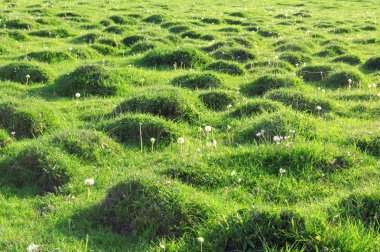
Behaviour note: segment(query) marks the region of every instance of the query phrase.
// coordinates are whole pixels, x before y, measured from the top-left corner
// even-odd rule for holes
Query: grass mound
[[[306,227],[305,219],[298,214],[291,211],[271,212],[255,210],[242,210],[230,215],[222,225],[222,227],[215,227],[215,231],[211,233],[215,246],[214,250],[221,251],[264,251],[268,249],[279,250],[284,250],[290,247],[295,250],[302,251],[314,250],[313,239],[314,235],[309,232]]]
[[[57,149],[41,144],[34,144],[27,146],[18,153],[14,158],[7,160],[3,168],[4,176],[4,180],[20,188],[27,186],[37,187],[38,193],[56,192],[69,181],[73,174],[73,170],[67,164],[65,160]]]
[[[177,25],[179,26],[174,26],[169,28],[169,31],[172,33],[177,34],[189,31],[190,29],[190,27],[185,25]]]
[[[316,56],[321,57],[332,57],[345,54],[349,51],[344,46],[340,45],[331,45],[329,46],[328,46],[323,50],[317,53]]]
[[[349,55],[345,55],[339,56],[333,59],[332,62],[339,62],[344,63],[346,64],[355,66],[356,65],[361,64],[361,58],[355,55],[347,54]]]
[[[287,43],[279,46],[275,51],[280,52],[291,51],[296,52],[307,53],[309,52],[309,48],[306,46],[302,44],[292,43]]]
[[[257,31],[257,35],[258,34],[263,37],[267,38],[274,37],[279,37],[280,35],[278,31],[277,30],[265,29],[260,29]]]
[[[269,92],[265,95],[266,98],[283,103],[284,104],[292,107],[292,109],[316,115],[322,115],[326,113],[332,112],[335,108],[332,102],[326,99],[320,98],[309,93],[304,91],[288,89],[284,88],[284,89],[273,90]],[[321,106],[322,110],[317,110],[317,106]]]
[[[195,74],[188,74],[177,77],[172,80],[172,84],[186,88],[193,89],[201,89],[218,88],[222,87],[223,84],[221,79],[215,74],[211,73],[199,73]]]
[[[212,212],[209,205],[204,202],[204,200],[194,197],[196,196],[179,184],[174,182],[169,184],[163,181],[156,181],[152,179],[134,178],[118,184],[109,190],[104,202],[98,207],[101,214],[99,220],[104,224],[111,227],[117,233],[134,237],[139,237],[152,238],[157,237],[178,238],[187,233],[194,233],[194,230],[208,218]]]
[[[138,42],[142,41],[147,40],[147,38],[143,36],[139,35],[131,35],[133,36],[128,36],[124,38],[124,39],[120,42],[126,46],[131,46]]]
[[[217,90],[213,91],[211,91],[200,94],[199,97],[206,107],[212,110],[216,111],[220,111],[228,109],[228,106],[233,105],[237,102],[238,99],[236,93],[231,91]]]
[[[13,20],[9,20],[4,23],[6,28],[11,29],[17,29],[28,30],[32,28],[32,24],[28,22],[18,19],[11,19]]]
[[[104,32],[110,33],[113,34],[122,34],[125,30],[126,29],[120,26],[111,26],[107,27],[105,30],[104,28]]]
[[[252,82],[247,84],[242,88],[245,93],[252,96],[258,95],[262,95],[268,91],[274,89],[284,88],[297,87],[301,85],[302,84],[302,80],[297,77],[292,76],[288,75],[278,74],[266,74]]]
[[[91,45],[91,48],[95,50],[101,54],[104,55],[112,55],[116,53],[118,51],[115,48],[108,45],[98,44],[95,44]]]
[[[49,63],[54,63],[72,59],[71,55],[70,54],[66,52],[48,51],[41,51],[37,52],[32,52],[27,54],[26,57],[30,59],[35,60],[42,62]]]
[[[311,57],[299,52],[285,52],[279,56],[280,59],[285,61],[293,65],[294,66],[301,66],[302,64],[311,62]]]
[[[156,49],[149,52],[143,57],[141,61],[142,65],[149,67],[159,67],[182,68],[195,68],[203,66],[209,62],[210,60],[206,55],[195,49],[191,48],[180,48],[176,49],[161,49],[163,50]]]
[[[266,140],[271,142],[274,136],[285,136],[289,135],[291,130],[295,130],[299,134],[304,136],[307,138],[314,138],[316,134],[316,126],[314,121],[306,115],[286,110],[281,110],[274,113],[261,115],[255,118],[245,125],[241,126],[236,135],[237,141],[242,142],[249,142]],[[256,135],[263,130],[265,131],[264,137],[261,135]]]
[[[163,15],[159,14],[154,14],[156,15],[152,15],[142,20],[143,22],[150,23],[159,24],[165,21],[165,17]]]
[[[136,144],[140,142],[140,124],[141,126],[143,143],[150,146],[150,139],[155,137],[157,146],[162,145],[167,145],[171,142],[176,141],[181,135],[181,131],[171,122],[167,121],[163,118],[155,116],[143,114],[127,114],[108,123],[106,130],[110,135],[114,137],[119,141],[123,143],[130,144]]]
[[[369,134],[360,134],[355,136],[349,141],[355,144],[359,149],[368,154],[378,157],[380,157],[380,134],[378,133],[373,133]]]
[[[150,50],[157,48],[158,43],[147,41],[141,41],[134,43],[131,47],[131,48],[129,52],[133,54],[136,54],[143,53]]]
[[[161,116],[167,119],[194,121],[199,117],[200,113],[199,109],[202,107],[198,99],[192,92],[178,88],[167,88],[165,89],[148,89],[141,93],[129,99],[121,104],[115,109],[115,113],[148,113],[154,115]]]
[[[328,77],[324,79],[324,84],[326,87],[333,88],[341,88],[348,87],[350,86],[354,88],[358,88],[362,87],[365,80],[364,76],[358,70],[354,69],[349,69],[345,70],[338,70],[331,73]]]
[[[376,230],[380,231],[380,195],[374,192],[372,193],[358,193],[352,194],[346,198],[340,201],[339,206],[338,212],[340,217],[345,218],[350,218],[361,221],[365,225],[368,227],[372,227]]]
[[[8,145],[12,142],[12,138],[6,130],[0,129],[0,148],[2,148]]]
[[[44,83],[49,82],[50,78],[49,74],[46,69],[38,65],[29,63],[24,63],[11,63],[0,68],[0,79],[5,81],[9,81],[18,82],[23,84]]]
[[[373,57],[369,59],[365,62],[364,67],[370,70],[380,70],[380,57],[378,56],[374,56],[376,57]]]
[[[265,112],[273,112],[277,111],[281,108],[281,104],[277,102],[265,99],[254,99],[246,102],[237,106],[229,115],[232,117],[239,118],[250,117],[252,116],[261,114]]]
[[[209,70],[227,74],[232,75],[244,75],[245,73],[244,69],[239,65],[235,63],[223,61],[216,61],[206,66],[206,70]]]
[[[97,42],[102,36],[98,34],[94,33],[90,33],[83,35],[74,39],[73,42],[75,43],[82,44],[80,43],[91,44]]]
[[[249,70],[251,72],[255,72],[264,68],[271,69],[282,69],[286,71],[294,71],[294,67],[292,65],[285,61],[279,60],[275,60],[277,61],[257,61],[246,64],[245,68]]]
[[[52,111],[48,108],[38,103],[34,103],[29,100],[26,104],[22,103],[8,102],[4,101],[0,102],[0,127],[5,129],[9,132],[15,132],[15,137],[37,137],[45,133],[47,130],[56,126],[56,120]]]
[[[312,65],[306,66],[300,69],[297,73],[300,76],[306,81],[316,82],[323,81],[333,70],[333,66],[326,64],[327,65],[323,65],[319,64],[321,65]]]
[[[113,140],[101,133],[93,130],[87,130],[84,129],[80,130],[67,130],[59,133],[54,136],[51,142],[58,147],[64,150],[68,153],[76,156],[84,160],[89,161],[93,161],[97,162],[107,157],[115,157],[119,153],[119,149],[117,145]]]
[[[206,47],[204,47],[201,49],[205,52],[208,52],[209,53],[217,50],[226,46],[233,46],[234,44],[230,42],[225,42],[219,41],[221,42],[216,42]]]
[[[99,95],[103,96],[112,95],[116,94],[121,88],[118,86],[119,82],[118,77],[109,70],[101,66],[97,65],[85,65],[87,66],[82,66],[70,73],[62,76],[56,80],[56,90],[59,95],[72,96],[78,92],[84,95]]]
[[[241,62],[246,62],[246,61],[255,59],[255,55],[253,54],[249,51],[245,49],[233,48],[221,48],[213,53],[212,56],[213,57],[220,60],[229,60]]]
[[[67,38],[73,36],[74,34],[69,31],[65,29],[54,29],[50,30],[41,30],[35,31],[28,33],[32,36],[49,38]]]
[[[10,32],[9,31],[8,36],[11,38],[17,41],[21,42],[30,41],[30,40],[29,36],[24,33],[25,32],[19,31],[12,31],[14,32]]]

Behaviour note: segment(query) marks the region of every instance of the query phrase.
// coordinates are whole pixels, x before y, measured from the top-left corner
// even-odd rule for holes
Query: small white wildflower
[[[351,84],[352,83],[352,79],[348,79],[348,83]]]
[[[227,110],[228,109],[232,108],[232,104],[228,104],[227,106]]]
[[[94,183],[94,179],[92,178],[87,179],[85,181],[85,185],[90,186],[92,186]]]
[[[160,250],[161,249],[165,249],[165,245],[161,242],[159,245]]]
[[[295,130],[290,130],[289,132],[292,134],[293,134],[297,131]]]
[[[14,132],[13,130],[10,134],[13,136],[17,135],[16,134],[15,130]]]
[[[178,137],[177,143],[182,144],[185,142],[185,139],[181,137],[179,139]]]
[[[150,138],[150,140],[153,144],[154,143],[156,139],[154,138]]]
[[[229,125],[227,125],[227,130],[231,130],[233,128]]]
[[[231,176],[236,176],[237,174],[238,173],[234,170],[231,171]]]
[[[280,174],[286,173],[286,170],[282,168],[280,168],[279,171]]]
[[[29,79],[30,77],[29,73],[28,75],[27,73],[26,78]]]
[[[204,242],[204,238],[203,237],[199,237],[197,238],[198,242],[203,243]]]
[[[35,244],[31,243],[33,244],[29,244],[27,249],[28,251],[29,252],[35,252],[40,251],[39,245]]]
[[[322,111],[322,107],[321,106],[317,106],[316,109],[320,111],[321,109]]]
[[[238,178],[237,182],[239,183],[243,180],[241,178]]]
[[[212,131],[212,127],[210,126],[206,126],[205,129],[206,132],[211,132]]]
[[[213,139],[212,144],[215,148],[217,144],[217,142],[218,141],[214,140]]]
[[[81,94],[80,93],[76,93],[75,96],[76,98],[80,98]]]
[[[203,130],[203,128],[202,127],[198,127],[198,132],[202,132]]]

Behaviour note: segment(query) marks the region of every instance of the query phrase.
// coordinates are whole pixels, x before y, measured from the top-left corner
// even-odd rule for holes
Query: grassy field
[[[0,251],[46,251],[380,251],[380,2],[376,0],[347,1],[243,0],[146,1],[88,0],[79,1],[1,0],[0,8]]]

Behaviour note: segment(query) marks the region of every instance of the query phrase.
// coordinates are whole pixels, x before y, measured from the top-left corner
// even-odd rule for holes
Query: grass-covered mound
[[[18,19],[12,19],[4,22],[4,27],[8,28],[9,29],[17,29],[28,30],[34,26],[29,22]]]
[[[40,62],[51,63],[59,62],[72,59],[72,58],[71,54],[67,52],[51,51],[40,51],[38,52],[33,52],[26,54],[26,56],[25,57],[29,59],[40,61]]]
[[[9,133],[5,130],[4,129],[0,129],[0,148],[2,148],[8,145],[12,142],[12,138]]]
[[[54,128],[57,124],[55,116],[51,109],[43,105],[39,102],[34,102],[28,99],[25,103],[17,102],[0,101],[0,127],[5,129],[9,132],[15,132],[15,137],[27,137],[31,138],[33,137],[37,137],[45,133],[49,129]]]
[[[223,84],[221,78],[216,75],[217,74],[211,73],[198,73],[194,74],[188,74],[177,77],[172,80],[172,84],[175,85],[186,88],[193,89],[207,89],[218,88],[222,87]]]
[[[273,61],[269,60],[264,60],[260,61],[256,61],[246,64],[245,68],[249,70],[251,72],[255,72],[264,69],[275,69],[273,68],[282,69],[288,71],[294,71],[294,67],[289,63],[285,61],[281,60],[277,60]]]
[[[297,77],[291,76],[292,75],[274,74],[266,74],[253,81],[252,83],[249,83],[243,86],[242,89],[246,94],[251,96],[262,95],[268,91],[274,89],[284,88],[297,87],[301,85],[302,84],[302,80]]]
[[[350,137],[348,142],[356,145],[359,149],[368,154],[378,157],[380,157],[380,132],[376,131],[374,132],[370,132],[358,134],[354,135]]]
[[[3,163],[0,166],[6,182],[20,188],[27,186],[33,187],[39,193],[56,192],[64,185],[69,182],[74,172],[73,168],[69,166],[65,159],[62,155],[59,150],[53,147],[39,143],[34,143],[26,146],[13,157],[7,160]]]
[[[200,100],[203,102],[206,107],[212,110],[216,111],[220,111],[228,109],[229,106],[233,106],[238,100],[237,94],[235,92],[231,91],[219,90],[214,90],[216,91],[211,91],[205,92],[199,95]]]
[[[228,60],[242,62],[246,62],[246,61],[255,59],[255,55],[248,50],[247,49],[237,48],[221,48],[213,53],[212,56],[213,57],[219,60]]]
[[[124,39],[120,42],[126,46],[131,46],[138,42],[143,41],[149,39],[144,36],[140,35],[130,35],[132,36],[128,36],[124,38]]]
[[[367,192],[363,192],[361,193],[354,193],[340,201],[337,209],[333,212],[334,216],[333,218],[337,218],[336,214],[338,214],[338,217],[345,219],[352,219],[357,221],[361,221],[365,226],[370,228],[372,227],[380,233],[380,194],[376,192],[369,193]]]
[[[206,66],[206,70],[209,70],[227,74],[232,75],[236,75],[236,76],[245,74],[245,71],[243,67],[242,67],[238,64],[230,62],[220,60],[212,63]]]
[[[286,52],[282,53],[279,57],[279,59],[283,60],[289,63],[294,66],[300,66],[305,63],[308,63],[312,61],[311,57],[306,54],[304,54],[300,52],[295,52],[289,51],[291,52]]]
[[[229,216],[209,234],[213,245],[213,250],[218,251],[250,251],[285,250],[289,248],[298,251],[313,251],[315,248],[315,234],[307,229],[305,218],[295,212],[284,210],[280,212],[274,212],[255,210],[241,210],[234,213]]]
[[[375,57],[370,58],[365,62],[364,66],[366,69],[373,70],[380,70],[380,58],[379,56],[375,56]]]
[[[254,118],[248,122],[240,126],[236,133],[236,141],[244,143],[244,142],[265,141],[273,141],[273,136],[288,136],[293,129],[299,134],[307,138],[314,138],[316,135],[316,126],[315,121],[303,114],[291,111],[285,110],[281,110],[275,113],[267,114],[263,114],[259,116]],[[261,131],[265,131],[264,134],[259,135],[258,133],[263,132]]]
[[[118,51],[115,48],[108,45],[98,44],[94,44],[90,46],[92,47],[91,48],[95,50],[101,54],[104,55],[113,55]]]
[[[141,41],[137,42],[132,45],[130,50],[129,53],[133,54],[137,54],[146,52],[152,49],[157,48],[157,47],[159,44],[160,43],[149,41]]]
[[[306,45],[292,42],[287,42],[289,43],[282,44],[278,47],[277,47],[275,51],[280,52],[289,51],[298,52],[307,53],[309,52],[309,48]]]
[[[325,49],[317,53],[316,56],[323,57],[334,57],[340,55],[347,54],[348,52],[347,48],[344,46],[337,44],[333,45],[332,45],[325,47]]]
[[[232,117],[239,118],[250,117],[252,116],[261,114],[265,112],[269,112],[268,113],[277,111],[281,108],[281,104],[277,102],[265,99],[251,99],[253,100],[249,100],[244,103],[240,104],[235,108],[233,110],[229,115]]]
[[[190,91],[179,88],[169,88],[159,89],[153,88],[155,89],[147,89],[135,96],[127,100],[121,104],[115,109],[114,113],[147,113],[163,117],[169,119],[191,121],[198,119],[200,114],[201,104],[195,95]]]
[[[347,87],[355,88],[361,88],[366,81],[365,78],[362,73],[355,69],[345,68],[347,69],[341,70],[337,70],[331,73],[325,78],[323,83],[326,87],[333,88],[349,88]]]
[[[42,66],[30,63],[24,63],[11,63],[7,65],[0,67],[0,79],[5,81],[9,81],[18,82],[23,84],[44,83],[48,82],[50,80],[50,76],[47,70]]]
[[[210,58],[198,50],[191,48],[180,48],[176,49],[155,49],[149,52],[142,58],[140,63],[144,66],[151,67],[157,67],[180,68],[186,68],[184,69],[193,68],[197,68],[201,67],[210,62]]]
[[[52,139],[52,143],[65,151],[69,154],[74,155],[86,161],[93,161],[98,162],[105,158],[114,157],[120,152],[120,150],[116,143],[111,139],[105,135],[101,133],[94,130],[88,130],[83,129],[79,130],[66,130],[62,132],[55,134]]]
[[[359,56],[350,54],[345,55],[339,56],[333,59],[332,62],[339,62],[344,63],[346,64],[355,66],[356,65],[361,64],[361,60]]]
[[[332,65],[326,64],[321,64],[317,65],[312,65],[306,66],[300,69],[297,73],[300,76],[306,81],[316,82],[321,81],[323,81],[333,70],[334,69]]]
[[[194,233],[199,226],[212,215],[213,210],[200,195],[195,194],[194,191],[187,188],[177,182],[150,179],[140,178],[130,178],[120,183],[108,190],[107,196],[103,202],[97,209],[99,222],[109,227],[115,232],[125,235],[139,238],[144,237],[144,238],[165,237],[170,239],[179,238],[186,233]]]
[[[292,106],[292,109],[316,115],[322,115],[334,111],[335,107],[332,101],[328,99],[317,96],[312,94],[307,91],[298,90],[290,89],[282,88],[284,89],[273,90],[267,93],[266,93],[265,97],[271,100],[280,102],[288,106]],[[319,105],[322,109],[320,110],[316,109]]]
[[[32,36],[40,37],[45,38],[67,38],[75,35],[70,31],[66,29],[62,29],[58,28],[60,29],[41,30],[34,31],[29,33]]]
[[[110,70],[106,68],[99,65],[86,65],[78,68],[72,72],[68,74],[62,76],[56,80],[55,85],[56,85],[55,89],[57,94],[67,96],[72,96],[76,93],[80,93],[83,95],[94,95],[105,96],[117,94],[122,88],[120,83],[121,81],[117,75]]]
[[[140,143],[140,127],[141,129],[143,143],[150,146],[151,144],[150,139],[155,137],[155,145],[167,145],[171,142],[175,142],[178,138],[182,136],[182,130],[170,121],[167,121],[163,118],[156,116],[149,115],[143,114],[128,114],[117,118],[109,122],[105,127],[108,134],[115,138],[119,141],[123,143],[130,144],[135,144]]]
[[[155,14],[153,15],[152,15],[143,19],[142,21],[148,23],[160,24],[160,23],[164,22],[165,18],[163,15],[159,14]]]

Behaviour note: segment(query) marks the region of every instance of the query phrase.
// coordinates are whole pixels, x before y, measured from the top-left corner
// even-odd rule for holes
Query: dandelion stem
[[[141,154],[142,152],[143,154],[143,147],[142,132],[142,125],[140,122],[139,127],[140,141]]]

